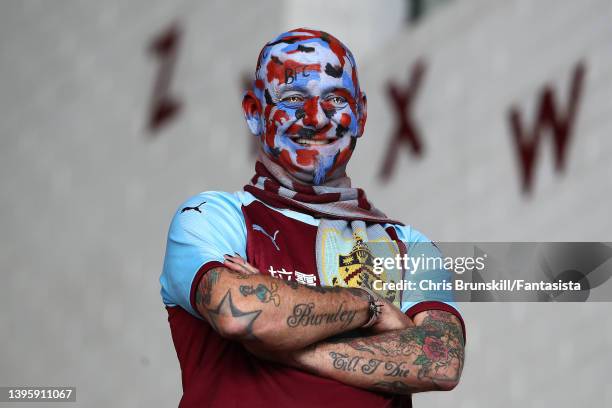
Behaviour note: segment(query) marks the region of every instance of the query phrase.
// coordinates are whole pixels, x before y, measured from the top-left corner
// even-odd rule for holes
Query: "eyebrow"
[[[349,93],[350,95],[351,91],[351,90],[347,88],[343,87],[333,86],[326,89],[325,88],[325,93],[329,93],[339,91],[344,91]]]
[[[289,84],[284,83],[280,85],[279,84],[278,93],[281,93],[287,91],[297,91],[306,92],[307,88],[301,85],[297,85],[293,83]]]
[[[278,95],[284,92],[291,91],[308,92],[308,90],[305,86],[297,85],[293,84],[281,84],[278,89]],[[328,94],[339,91],[347,93],[352,96],[352,91],[348,88],[336,86],[328,86],[330,87],[323,88],[321,94]]]

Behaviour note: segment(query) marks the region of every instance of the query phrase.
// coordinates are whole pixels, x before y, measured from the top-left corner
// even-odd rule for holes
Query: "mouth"
[[[319,140],[311,139],[300,137],[290,138],[293,142],[302,146],[319,146],[331,144],[338,140],[338,138],[334,138]]]

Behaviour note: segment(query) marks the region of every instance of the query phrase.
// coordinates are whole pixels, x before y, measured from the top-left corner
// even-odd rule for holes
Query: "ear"
[[[367,98],[365,93],[361,92],[360,97],[358,103],[358,113],[359,111],[358,120],[358,133],[357,137],[360,137],[364,131],[367,118]]]
[[[260,136],[263,131],[263,127],[261,122],[262,112],[262,108],[261,103],[252,90],[248,90],[245,94],[243,98],[242,105],[243,110],[246,121],[249,128],[252,134],[256,136]]]

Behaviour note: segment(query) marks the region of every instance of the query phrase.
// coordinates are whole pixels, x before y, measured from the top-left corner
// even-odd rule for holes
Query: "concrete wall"
[[[175,406],[180,396],[179,372],[158,290],[167,227],[172,213],[181,200],[201,190],[239,190],[252,174],[250,143],[240,110],[242,78],[252,71],[261,45],[280,31],[295,26],[315,26],[334,33],[354,49],[369,102],[369,121],[349,169],[356,184],[364,187],[375,204],[394,217],[411,223],[435,240],[611,240],[607,215],[611,196],[612,66],[612,7],[609,1],[449,1],[413,28],[404,27],[402,1],[376,9],[366,1],[352,2],[350,12],[337,5],[318,18],[298,2],[264,1],[256,3],[163,1],[51,2],[27,0],[0,3],[0,196],[0,266],[2,273],[0,327],[0,385],[76,385],[79,406]],[[587,304],[464,304],[463,308],[468,328],[468,358],[462,384],[454,392],[415,395],[416,406],[502,407],[601,406],[612,403],[612,394],[607,387],[605,357],[612,342],[612,326],[608,304]],[[533,123],[541,89],[547,82],[556,89],[559,105],[565,108],[573,70],[579,60],[587,67],[564,174],[554,173],[551,136],[543,137],[530,196],[521,193],[520,173],[508,120],[510,106],[518,106],[526,123]],[[395,171],[386,184],[377,177],[397,118],[385,90],[389,79],[405,86],[411,65],[421,57],[427,66],[410,114],[420,130],[425,149],[420,159],[401,146]],[[183,30],[171,89],[184,108],[154,135],[146,130],[148,109],[160,62],[146,52],[149,43],[176,20]]]

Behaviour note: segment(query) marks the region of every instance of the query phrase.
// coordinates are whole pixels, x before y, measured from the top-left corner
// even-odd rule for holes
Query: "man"
[[[410,393],[433,390],[449,390],[455,387],[462,371],[464,351],[463,323],[460,315],[450,302],[432,301],[393,289],[374,293],[373,280],[399,281],[388,272],[378,276],[372,273],[373,252],[392,247],[405,254],[414,250],[414,243],[423,243],[437,250],[421,233],[388,218],[369,203],[362,189],[352,188],[344,170],[366,123],[366,97],[360,90],[354,56],[341,42],[324,32],[307,29],[297,29],[284,33],[264,46],[258,58],[254,88],[244,96],[243,107],[249,130],[259,138],[261,147],[254,177],[244,191],[234,193],[206,192],[193,197],[179,208],[171,224],[161,284],[174,342],[181,367],[183,388],[182,407],[237,406],[330,406],[365,407],[410,406]]]

